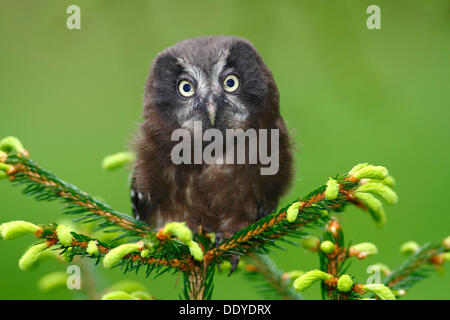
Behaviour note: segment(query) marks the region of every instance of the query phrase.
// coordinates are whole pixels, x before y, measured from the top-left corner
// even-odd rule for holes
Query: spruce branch
[[[349,256],[348,254],[349,250],[345,243],[341,226],[336,218],[332,218],[328,224],[327,224],[324,232],[320,239],[320,250],[318,250],[320,265],[320,270],[332,276],[332,279],[336,279],[340,276]],[[321,289],[322,297],[332,298],[335,293],[337,283],[335,280],[330,282],[323,282],[321,285]]]
[[[359,259],[364,259],[377,253],[376,247],[371,243],[367,242],[354,245],[350,243],[346,244],[344,240],[344,234],[341,226],[337,218],[333,217],[327,225],[320,239],[320,243],[318,252],[320,264],[320,271],[330,275],[330,278],[321,283],[321,291],[323,299],[357,299],[366,292],[357,286],[353,288],[353,284],[352,279],[349,275],[345,274],[350,266],[350,258],[355,257]]]
[[[272,259],[270,259],[268,255],[264,254],[251,253],[248,257],[248,263],[242,268],[244,271],[244,275],[252,282],[256,283],[256,287],[263,295],[265,299],[301,300],[304,299],[302,295],[294,290],[291,283],[289,274],[285,273],[276,266]]]
[[[39,201],[52,201],[59,200],[65,204],[63,213],[80,216],[73,221],[86,223],[91,222],[96,222],[99,229],[109,228],[110,231],[117,231],[122,232],[122,236],[145,237],[150,233],[151,229],[144,223],[130,216],[115,210],[72,185],[60,179],[53,174],[40,167],[32,160],[23,156],[13,155],[9,155],[4,163],[10,167],[7,173],[10,181],[17,186],[25,186],[23,192],[25,195],[32,196]]]
[[[204,264],[198,265],[190,265],[190,268],[186,271],[183,272],[184,282],[184,289],[183,293],[185,299],[194,300],[207,300],[211,299],[214,287],[214,283],[213,283],[215,271],[215,263],[207,265],[203,263]]]
[[[4,239],[12,239],[25,234],[32,234],[44,241],[30,248],[22,258],[20,264],[25,268],[30,267],[40,254],[50,248],[70,260],[77,256],[94,259],[97,265],[102,260],[105,267],[119,267],[125,273],[146,268],[146,276],[156,273],[155,277],[169,271],[182,273],[184,281],[184,299],[208,299],[212,296],[214,275],[217,263],[222,263],[235,255],[247,256],[251,262],[247,267],[247,274],[257,280],[265,280],[267,293],[275,294],[284,299],[302,299],[301,295],[293,290],[287,277],[291,273],[282,273],[265,254],[273,248],[279,248],[278,241],[293,243],[288,237],[301,238],[306,244],[311,230],[325,230],[320,239],[310,239],[308,246],[319,254],[321,270],[313,270],[297,277],[293,287],[301,292],[319,280],[325,297],[329,299],[360,299],[365,293],[373,293],[380,299],[390,299],[394,296],[389,288],[397,292],[407,289],[417,281],[425,277],[430,265],[440,266],[448,257],[449,239],[438,245],[427,244],[414,253],[412,257],[392,272],[386,281],[386,285],[366,285],[354,283],[352,277],[346,273],[351,257],[363,259],[377,252],[376,247],[370,243],[346,244],[338,220],[332,215],[343,211],[347,205],[354,205],[368,212],[377,225],[381,226],[386,220],[384,209],[380,199],[389,204],[396,204],[397,196],[392,189],[394,181],[385,168],[364,163],[356,166],[347,174],[337,175],[309,194],[294,201],[259,220],[216,245],[213,236],[202,231],[201,227],[194,233],[182,222],[171,222],[155,232],[146,224],[112,208],[38,166],[17,139],[10,137],[0,141],[0,178],[7,177],[16,185],[25,185],[23,193],[41,201],[51,201],[58,200],[64,203],[64,213],[76,215],[75,222],[97,224],[97,230],[120,233],[120,238],[128,238],[128,242],[120,245],[113,241],[103,241],[55,223],[41,226],[22,221],[11,222],[0,225],[0,233]],[[133,154],[121,153],[109,158],[102,164],[108,170],[116,169],[133,160]],[[149,299],[149,295],[138,291],[132,292],[117,290],[103,298]],[[55,284],[63,278],[55,278]]]
[[[109,253],[113,250],[122,246],[115,246],[83,234],[72,231],[70,231],[70,242],[66,242],[58,231],[62,225],[53,224],[40,227],[34,235],[39,239],[45,240],[46,247],[60,252],[66,261],[72,261],[75,256],[85,257],[90,258],[95,260],[97,264]],[[186,271],[187,267],[183,261],[178,258],[184,246],[174,241],[165,241],[152,248],[152,252],[145,256],[141,255],[145,248],[144,245],[133,252],[122,255],[114,264],[114,267],[119,267],[125,273],[138,269],[143,266],[147,266],[146,276],[149,276],[154,269],[159,270],[165,267],[175,268]],[[95,250],[92,250],[92,244],[95,244]],[[185,249],[185,254],[188,254]]]
[[[349,274],[344,274],[339,277],[336,277],[320,270],[312,270],[303,274],[295,280],[294,285],[295,290],[302,292],[308,289],[316,282],[320,282],[323,288],[324,285],[329,287],[329,294],[327,298],[331,300],[362,300],[373,299],[371,298],[364,298],[363,295],[370,293],[374,294],[379,300],[396,300],[393,291],[383,284],[368,284],[354,283],[352,278]]]
[[[418,282],[428,277],[442,266],[445,261],[449,260],[448,256],[450,251],[449,238],[447,238],[439,242],[429,242],[420,247],[407,259],[397,267],[388,275],[384,281],[384,284],[393,290],[398,295],[404,295]]]
[[[281,238],[285,236],[298,237],[306,237],[309,233],[304,229],[322,229],[330,219],[330,212],[341,212],[348,204],[352,204],[366,211],[373,212],[373,210],[357,198],[356,194],[360,185],[360,180],[350,175],[339,175],[335,177],[338,188],[338,192],[335,199],[328,199],[326,196],[327,185],[323,185],[307,195],[270,214],[226,239],[216,248],[209,250],[206,254],[206,259],[209,260],[223,256],[228,256],[234,254],[244,255],[251,252],[262,253],[267,253],[270,246],[276,246],[275,239],[286,240]],[[378,224],[380,220],[376,220]]]

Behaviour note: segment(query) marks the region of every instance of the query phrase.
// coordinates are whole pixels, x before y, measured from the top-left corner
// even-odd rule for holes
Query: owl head
[[[152,65],[146,85],[144,108],[144,118],[156,112],[162,120],[174,127],[191,129],[195,121],[201,121],[204,128],[212,127],[220,129],[258,127],[258,120],[269,110],[278,114],[278,92],[272,74],[263,61],[260,55],[249,41],[233,36],[205,36],[182,41],[158,54]]]

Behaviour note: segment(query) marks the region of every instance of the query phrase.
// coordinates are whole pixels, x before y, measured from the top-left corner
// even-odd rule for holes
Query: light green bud
[[[330,254],[334,252],[335,248],[335,247],[334,243],[328,240],[324,241],[323,241],[320,246],[321,251],[325,253],[326,254]]]
[[[294,202],[287,210],[287,220],[290,222],[294,222],[297,218],[299,211],[300,205],[301,207],[301,203],[299,200],[298,202]]]
[[[312,250],[316,249],[319,244],[320,240],[316,237],[312,236],[308,236],[300,241],[301,245],[305,248],[311,250]]]
[[[285,272],[282,276],[282,278],[285,279],[294,280],[305,274],[305,272],[300,270],[291,270],[293,271]]]
[[[5,172],[5,174],[7,174],[6,172],[8,172],[12,167],[11,165],[1,162],[0,163],[0,171]]]
[[[4,179],[8,177],[8,174],[4,171],[0,170],[0,180]]]
[[[379,211],[382,207],[382,206],[381,202],[372,195],[373,194],[362,192],[355,192],[355,195],[358,200],[359,200],[368,207],[369,210],[375,211]]]
[[[187,242],[188,247],[192,256],[193,256],[196,261],[202,261],[203,259],[203,253],[199,245],[195,241],[191,240]]]
[[[191,230],[187,227],[186,222],[171,222],[166,224],[163,230],[163,234],[169,235],[169,234],[174,236],[184,243],[186,243],[192,240],[193,238],[193,234]]]
[[[363,179],[364,183],[369,183],[376,182],[381,183],[387,186],[392,188],[394,187],[396,183],[394,178],[392,176],[388,175],[385,179],[381,180],[371,179]]]
[[[46,249],[47,247],[47,243],[40,243],[42,244],[38,244],[34,245],[27,250],[23,255],[19,261],[19,268],[22,270],[27,270],[31,268],[38,259],[42,251]]]
[[[408,255],[413,254],[419,251],[420,249],[420,245],[416,242],[412,241],[408,241],[408,242],[403,243],[400,248],[400,252],[403,254]]]
[[[131,293],[131,296],[138,300],[153,300],[153,297],[148,293],[144,291],[136,291]]]
[[[145,244],[141,241],[140,241],[136,243],[124,244],[119,246],[113,249],[108,253],[105,256],[103,262],[103,266],[106,268],[111,268],[117,264],[124,257],[129,254],[143,249]]]
[[[123,291],[129,293],[131,293],[137,291],[144,291],[148,289],[141,283],[137,281],[131,280],[122,280],[112,285],[108,290],[109,292],[116,291]]]
[[[393,188],[395,186],[396,182],[393,176],[388,175],[385,179],[381,180],[380,182],[388,186],[389,187]]]
[[[38,230],[42,229],[40,227],[32,223],[25,221],[17,220],[19,221],[15,221],[7,222],[1,225],[1,234],[2,238],[6,240],[10,240],[15,239],[23,235],[30,234],[35,234]]]
[[[363,192],[355,192],[355,197],[365,205],[369,210],[369,212],[372,218],[375,222],[378,227],[383,226],[386,220],[384,209],[380,201],[373,196],[372,194]]]
[[[334,200],[338,197],[339,193],[339,186],[338,182],[334,179],[330,178],[327,183],[327,186],[325,191],[325,195],[326,199],[330,200]]]
[[[357,256],[362,258],[374,255],[378,253],[378,250],[375,244],[368,242],[364,242],[351,246],[350,249],[350,253],[355,252],[362,254],[360,257],[359,255]]]
[[[450,249],[450,236],[449,236],[445,238],[442,243],[443,245],[446,249]]]
[[[296,291],[302,292],[307,289],[313,284],[318,281],[329,280],[331,279],[331,275],[328,274],[319,270],[313,270],[304,274],[295,280],[293,286]]]
[[[0,162],[5,162],[7,160],[8,156],[8,154],[0,149]]]
[[[0,141],[0,150],[2,150],[8,153],[15,151],[15,152],[20,153],[24,151],[24,148],[22,144],[18,138],[11,136],[5,138]]]
[[[448,262],[449,260],[450,262],[450,252],[445,252],[444,254],[443,252],[443,257],[444,261]]]
[[[396,297],[401,296],[403,296],[407,293],[406,290],[402,289],[397,289],[399,290],[391,290],[394,294]]]
[[[395,185],[395,180],[393,176],[387,176],[385,179],[381,180],[378,181],[382,183],[382,184],[387,185],[389,187],[393,188]]]
[[[349,176],[354,176],[355,173],[361,169],[369,165],[369,163],[361,163],[356,165],[348,172]]]
[[[363,192],[375,194],[379,196],[387,203],[391,205],[393,205],[397,203],[398,199],[398,197],[396,193],[389,187],[381,183],[375,182],[370,182],[362,185],[358,187],[356,191],[359,192]]]
[[[378,263],[371,265],[367,268],[370,269],[372,274],[379,270],[385,275],[389,275],[391,272],[391,271],[387,265],[382,263]]]
[[[147,258],[149,256],[150,252],[150,251],[149,249],[145,249],[141,251],[141,255],[143,258]]]
[[[383,207],[380,207],[382,208],[378,211],[373,211],[369,210],[369,213],[374,222],[377,227],[382,227],[386,222],[386,214]]]
[[[221,273],[228,273],[231,269],[232,268],[231,263],[227,260],[225,260],[220,263],[220,267],[218,263],[217,265],[217,269],[220,270]],[[238,267],[240,264],[239,262],[239,264]]]
[[[338,290],[342,292],[348,292],[352,289],[353,285],[353,282],[350,276],[346,274],[345,274],[338,278],[337,286]]]
[[[124,291],[130,293],[136,291],[144,291],[148,289],[141,283],[137,281],[131,280],[122,280],[112,285],[108,290],[109,292],[116,291]]]
[[[68,274],[64,272],[52,272],[42,277],[38,282],[38,289],[43,292],[48,292],[53,290],[59,287],[65,287],[67,282]]]
[[[71,246],[73,241],[73,237],[71,233],[71,231],[68,227],[63,225],[59,225],[56,230],[57,235],[59,242],[65,246]]]
[[[215,245],[216,239],[216,233],[212,232],[210,232],[209,234],[208,232],[208,237],[213,245],[214,243]]]
[[[93,255],[97,255],[99,251],[97,244],[97,241],[93,240],[90,240],[88,244],[86,250],[88,254]]]
[[[360,169],[353,174],[353,176],[357,179],[362,179],[366,178],[380,180],[384,180],[388,175],[389,174],[387,169],[386,168],[382,166],[377,166],[369,165]]]
[[[367,284],[363,286],[364,291],[365,290],[374,293],[379,299],[384,300],[396,300],[395,296],[391,290],[389,288],[382,284]]]
[[[102,162],[102,169],[108,171],[112,171],[118,169],[122,167],[127,163],[132,162],[135,160],[135,154],[131,152],[120,152],[115,154],[105,157]]]
[[[130,294],[126,292],[122,291],[113,291],[103,295],[101,299],[104,300],[138,300]]]

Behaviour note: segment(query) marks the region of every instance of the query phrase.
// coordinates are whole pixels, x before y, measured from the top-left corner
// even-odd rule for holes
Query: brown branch
[[[267,283],[271,287],[276,291],[283,300],[303,300],[303,296],[293,290],[292,286],[289,280],[285,278],[283,272],[277,268],[275,264],[266,256],[262,256],[258,254],[251,253],[247,256],[252,263],[244,266],[244,270],[250,274],[258,273]]]
[[[273,218],[263,224],[258,228],[228,242],[225,240],[219,247],[208,250],[205,256],[205,260],[208,264],[214,257],[219,257],[223,252],[235,249],[239,246],[244,249],[249,249],[254,247],[245,242],[262,234],[281,222],[286,219],[287,215],[286,211],[273,216]],[[325,199],[325,191],[310,198],[309,200],[302,202],[299,208],[298,214],[300,217],[304,210]],[[365,206],[353,196],[353,189],[348,190],[344,189],[341,184],[340,189],[340,193],[345,196],[346,201],[355,205],[364,210],[368,210]],[[300,223],[291,223],[292,229],[297,229],[306,225],[314,219],[305,219]],[[286,235],[289,231],[287,230],[273,235],[265,236],[269,239],[276,239]],[[328,206],[330,210],[337,210],[342,204]],[[344,180],[355,182],[354,178],[349,177]]]
[[[138,226],[130,220],[119,216],[102,208],[84,192],[77,190],[77,192],[68,192],[66,187],[70,184],[65,184],[57,179],[50,179],[36,171],[43,169],[30,166],[30,160],[16,156],[11,163],[12,167],[8,172],[9,180],[13,181],[19,178],[28,180],[46,187],[56,196],[86,210],[87,211],[104,218],[114,225],[134,232],[136,235],[144,237],[151,231],[150,227],[144,224],[142,226]],[[11,162],[7,159],[3,159],[4,161]]]
[[[439,246],[430,248],[424,252],[419,251],[419,255],[418,259],[414,261],[406,268],[402,270],[398,271],[394,270],[389,276],[386,280],[387,281],[386,285],[389,287],[394,287],[398,283],[405,279],[412,273],[416,272],[421,268],[427,265],[432,265],[437,268],[443,265],[444,261],[445,263],[444,256],[445,252],[447,252],[450,250],[442,244]],[[411,260],[414,256],[410,258]]]
[[[122,260],[127,261],[130,259],[134,262],[138,261],[145,265],[150,265],[157,264],[161,266],[166,266],[176,268],[180,270],[185,271],[189,269],[189,263],[181,259],[164,259],[160,258],[148,257],[144,258],[138,253],[133,253],[125,256]],[[55,230],[51,227],[43,227],[44,231],[36,234],[37,237],[46,240],[48,247],[54,246],[59,243],[59,241]],[[86,250],[88,245],[89,241],[81,241],[74,239],[72,240],[71,247],[83,248],[82,249]],[[105,255],[114,248],[99,244],[98,243],[97,247],[101,255]],[[94,239],[90,240],[98,241]]]

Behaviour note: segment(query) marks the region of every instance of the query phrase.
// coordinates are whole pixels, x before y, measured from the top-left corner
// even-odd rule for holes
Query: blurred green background
[[[129,212],[127,179],[129,172],[104,173],[99,169],[103,156],[126,149],[141,118],[142,97],[145,79],[152,60],[159,51],[183,39],[203,35],[231,34],[247,38],[253,42],[273,72],[280,91],[282,112],[298,146],[296,157],[297,174],[295,186],[283,202],[310,191],[338,172],[345,172],[355,164],[364,161],[387,166],[396,179],[400,200],[397,206],[387,208],[388,224],[378,230],[366,213],[350,208],[342,218],[345,235],[354,242],[371,241],[378,245],[380,254],[361,262],[354,262],[351,270],[358,281],[365,282],[367,265],[381,261],[393,267],[404,259],[399,252],[399,246],[410,239],[422,243],[449,235],[450,217],[446,203],[450,185],[449,119],[450,5],[448,1],[254,1],[86,1],[0,1],[0,136],[13,135],[20,137],[35,161],[60,177],[103,199],[118,210]],[[37,279],[51,270],[64,270],[65,266],[46,260],[35,271],[23,272],[17,268],[17,261],[32,239],[28,237],[14,241],[0,241],[0,299],[70,299],[75,296],[65,288],[50,294],[41,294],[36,287]],[[2,180],[0,184],[0,222],[22,218],[39,224],[60,220],[60,204],[36,202],[21,195],[21,190]],[[218,276],[214,295],[216,299],[255,299],[260,297],[241,274],[230,277]],[[414,299],[450,299],[450,271],[442,276],[436,275],[414,287],[407,297]],[[308,270],[318,265],[318,257],[299,248],[289,247],[288,252],[276,251],[273,258],[284,270],[299,269]],[[181,290],[174,277],[164,276],[156,280],[146,279],[141,275],[127,277],[143,281],[151,293],[161,298],[177,298]],[[382,30],[366,29],[366,7],[376,3],[381,7]],[[66,29],[66,7],[74,3],[81,7],[82,30]],[[123,278],[120,271],[96,268],[102,286]],[[319,285],[304,293],[307,298],[319,298]]]

